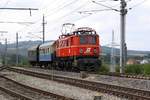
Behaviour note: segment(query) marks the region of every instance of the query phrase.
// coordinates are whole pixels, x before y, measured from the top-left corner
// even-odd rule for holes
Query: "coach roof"
[[[47,47],[53,45],[55,41],[51,41],[46,43],[45,43],[39,46],[41,47],[38,48],[42,48]]]
[[[28,51],[33,51],[37,49],[39,45],[40,44],[33,46],[28,49]]]

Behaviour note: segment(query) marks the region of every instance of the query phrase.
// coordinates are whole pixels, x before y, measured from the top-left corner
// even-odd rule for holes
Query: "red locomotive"
[[[87,27],[81,27],[70,33],[64,34],[61,35],[58,40],[54,41],[53,43],[49,43],[43,44],[38,48],[45,47],[47,48],[47,51],[42,51],[45,52],[46,52],[44,56],[43,52],[42,54],[39,53],[39,59],[38,64],[47,66],[50,65],[54,66],[55,68],[69,70],[74,69],[72,70],[85,71],[95,71],[99,68],[101,64],[101,60],[99,59],[99,55],[101,51],[101,49],[99,43],[99,37],[95,30],[91,28]],[[49,62],[48,56],[51,56],[51,58]],[[40,62],[40,57],[42,57],[42,59]],[[41,50],[40,48],[39,50]],[[38,52],[40,51],[36,51]],[[43,45],[45,46],[42,46]]]
[[[100,51],[99,42],[99,37],[96,33],[96,31],[91,28],[85,27],[81,27],[83,28],[78,28],[78,29],[74,31],[70,34],[61,35],[57,41],[56,42],[56,56],[58,60],[57,62],[63,69],[65,65],[67,69],[70,69],[70,66],[73,66],[73,69],[78,70],[96,70],[100,65],[99,55],[101,50]]]

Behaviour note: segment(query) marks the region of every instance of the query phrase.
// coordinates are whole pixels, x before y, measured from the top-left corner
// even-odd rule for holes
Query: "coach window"
[[[34,55],[34,51],[32,51],[32,55]]]
[[[48,52],[49,54],[50,50],[48,47]]]
[[[46,54],[46,49],[44,49],[44,54]]]
[[[46,54],[49,52],[47,47],[46,52]]]
[[[32,55],[32,50],[30,53],[31,57]]]
[[[50,47],[49,49],[48,47],[48,53],[52,52],[51,51]]]
[[[42,54],[44,54],[44,49],[42,49]]]
[[[41,51],[42,55],[44,52],[42,48]]]
[[[39,49],[39,53],[41,53],[41,49]]]
[[[45,54],[47,54],[47,47],[45,50]]]
[[[43,49],[44,55],[45,53],[45,49]]]
[[[43,53],[41,48],[40,51],[41,55]]]
[[[43,49],[43,54],[45,54],[45,49]]]

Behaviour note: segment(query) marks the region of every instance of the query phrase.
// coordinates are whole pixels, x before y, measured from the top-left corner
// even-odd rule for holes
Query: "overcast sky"
[[[15,8],[19,7],[20,8],[37,8],[40,10],[36,11],[32,11],[32,16],[30,16],[30,12],[28,11],[10,10],[0,10],[0,31],[8,31],[8,33],[0,33],[0,41],[3,42],[4,38],[8,38],[8,42],[10,43],[15,42],[16,34],[17,31],[19,34],[19,41],[32,40],[42,40],[38,37],[42,37],[42,19],[43,13],[45,16],[46,24],[45,28],[46,32],[45,36],[46,40],[56,40],[61,33],[62,24],[65,23],[73,23],[78,27],[90,27],[95,29],[99,35],[101,41],[101,45],[105,45],[110,44],[112,35],[112,30],[114,30],[115,34],[115,42],[120,45],[120,13],[112,10],[108,10],[96,12],[89,12],[93,14],[83,13],[81,14],[77,12],[83,11],[98,10],[109,9],[107,8],[93,3],[92,0],[0,0],[0,7],[3,8],[8,8],[10,7]],[[128,13],[126,17],[126,40],[128,49],[133,50],[145,50],[150,51],[150,47],[149,43],[150,37],[150,0],[126,0],[128,5],[127,7],[128,9]],[[120,3],[119,1],[107,0],[94,0],[97,2],[119,10],[120,8]],[[22,24],[18,23],[9,23],[12,22],[32,22],[32,24],[26,23]],[[129,8],[133,8],[130,11]]]

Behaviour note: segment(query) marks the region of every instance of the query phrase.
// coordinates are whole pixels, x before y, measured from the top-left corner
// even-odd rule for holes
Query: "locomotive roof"
[[[53,45],[55,41],[51,41],[40,45],[39,49],[40,48],[41,48]]]
[[[81,28],[77,28],[74,32],[87,31],[95,31],[95,30],[89,27],[79,27]]]
[[[28,50],[33,51],[37,49],[39,45],[40,44],[33,46],[29,48],[28,49]]]

